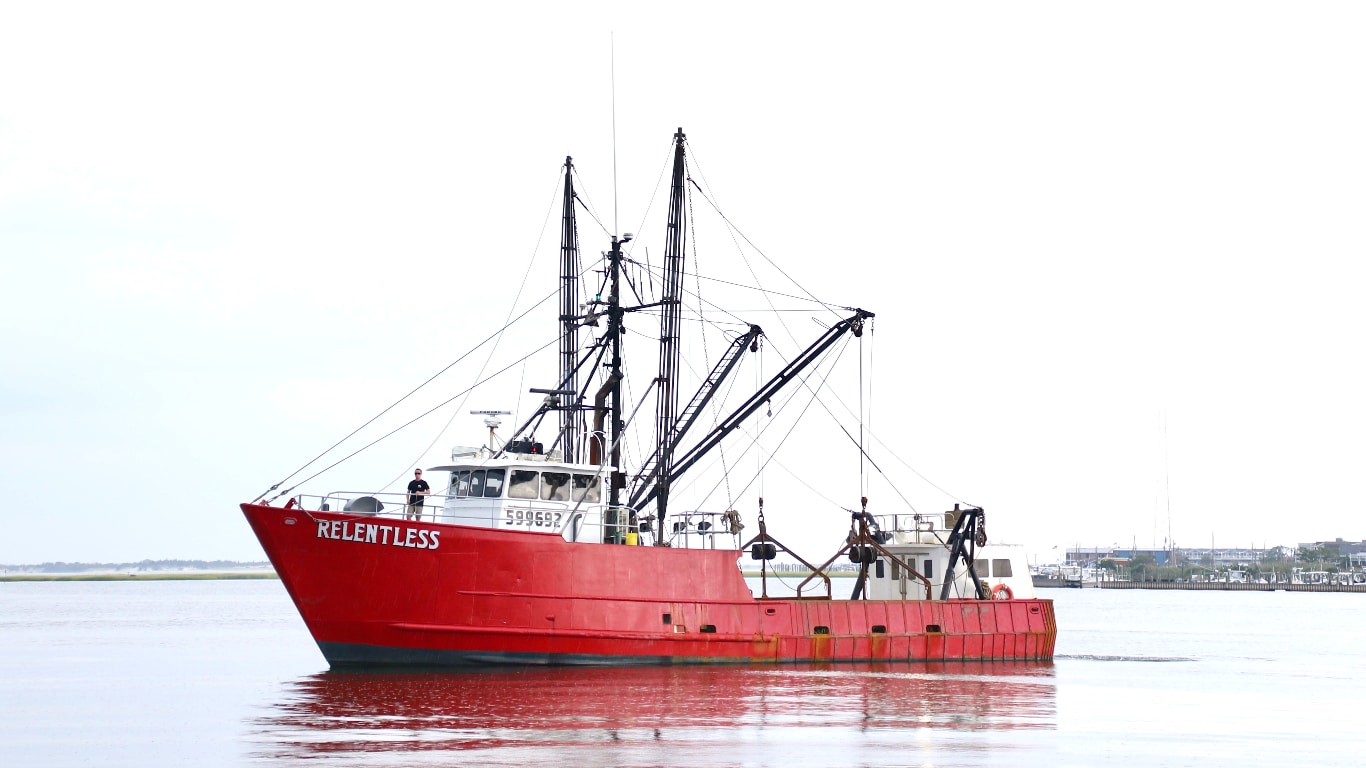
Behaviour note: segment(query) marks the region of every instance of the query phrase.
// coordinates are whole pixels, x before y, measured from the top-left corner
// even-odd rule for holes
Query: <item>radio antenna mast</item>
[[[614,31],[609,36],[610,46],[610,64],[612,127],[613,180],[613,203],[614,207],[613,228],[613,239],[619,234],[618,217],[617,163],[617,145],[615,115],[615,71],[614,48]]]

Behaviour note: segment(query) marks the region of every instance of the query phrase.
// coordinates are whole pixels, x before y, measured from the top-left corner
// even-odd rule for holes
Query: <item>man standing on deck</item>
[[[415,479],[408,484],[408,501],[405,513],[405,519],[413,519],[420,520],[423,512],[425,496],[430,494],[429,485],[422,478],[422,469],[415,469]]]

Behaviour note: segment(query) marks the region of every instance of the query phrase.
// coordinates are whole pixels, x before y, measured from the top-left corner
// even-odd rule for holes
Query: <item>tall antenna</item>
[[[1171,536],[1171,521],[1170,486],[1169,453],[1168,448],[1167,419],[1164,411],[1162,414],[1162,434],[1164,461],[1164,471],[1167,523],[1167,534],[1168,550],[1172,549]]]
[[[611,52],[610,56],[611,68],[611,92],[613,159],[613,203],[614,207],[613,228],[613,235],[614,239],[619,233],[618,220],[617,162],[617,146],[615,116],[615,70],[614,47],[614,31],[609,37]]]

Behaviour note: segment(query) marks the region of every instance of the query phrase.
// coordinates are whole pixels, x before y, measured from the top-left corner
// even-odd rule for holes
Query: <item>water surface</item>
[[[1366,744],[1357,707],[1366,670],[1366,596],[1350,594],[1045,590],[1056,602],[1060,634],[1054,663],[908,664],[501,670],[476,673],[331,673],[278,582],[268,581],[0,583],[0,752],[6,765],[344,765],[835,766],[1162,766],[1363,764]]]

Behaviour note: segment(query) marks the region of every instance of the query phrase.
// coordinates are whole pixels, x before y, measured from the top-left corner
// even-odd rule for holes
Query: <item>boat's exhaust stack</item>
[[[613,373],[599,390],[594,399],[594,412],[592,433],[589,443],[589,463],[597,467],[602,464],[605,440],[604,423],[607,412],[606,401],[621,377],[619,373]]]

